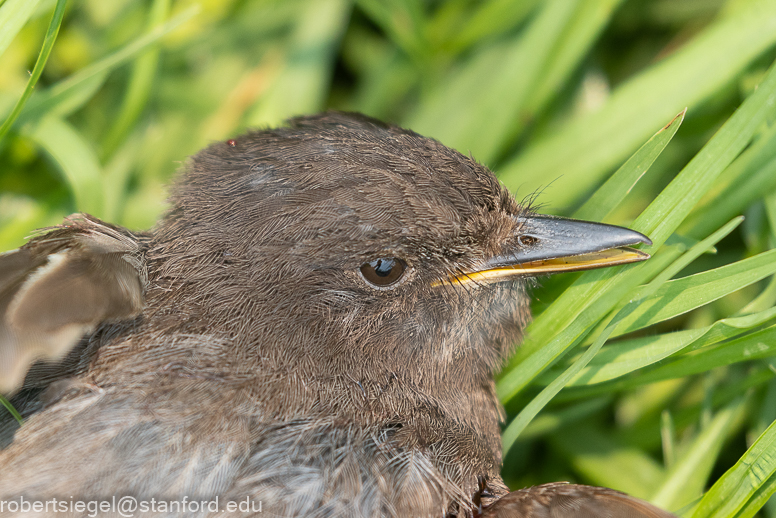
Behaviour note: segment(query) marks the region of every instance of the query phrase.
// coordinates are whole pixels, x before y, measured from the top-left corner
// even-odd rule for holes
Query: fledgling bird
[[[134,233],[81,213],[36,236],[23,248],[0,256],[0,387],[30,418],[14,435],[7,431],[0,457],[0,500],[71,495],[86,498],[131,495],[139,499],[238,501],[250,497],[269,515],[323,517],[603,517],[664,518],[672,515],[614,490],[554,483],[509,493],[500,476],[502,411],[492,378],[519,341],[529,315],[527,279],[535,275],[633,262],[649,256],[626,246],[650,241],[629,229],[538,215],[518,203],[487,168],[431,139],[356,114],[332,113],[291,120],[288,127],[256,132],[212,145],[191,158],[172,190],[169,212],[150,233]],[[208,510],[177,514],[208,517]]]

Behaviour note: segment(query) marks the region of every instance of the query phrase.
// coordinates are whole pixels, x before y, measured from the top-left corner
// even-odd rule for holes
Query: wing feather
[[[49,229],[19,249],[0,255],[0,393],[10,393],[20,386],[31,364],[38,359],[55,360],[64,357],[84,335],[103,322],[123,320],[139,314],[143,307],[146,278],[138,239],[131,233],[84,214],[76,214],[67,218],[63,225]]]
[[[514,491],[502,497],[483,511],[481,518],[677,518],[673,515],[641,500],[611,489],[563,483],[552,483]]]

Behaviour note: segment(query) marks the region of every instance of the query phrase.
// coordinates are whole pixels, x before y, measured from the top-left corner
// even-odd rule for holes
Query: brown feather
[[[137,258],[138,244],[130,234],[85,215],[73,215],[64,224],[37,237],[21,249],[0,256],[0,370],[0,392],[9,392],[19,386],[31,363],[36,360],[58,360],[65,356],[85,334],[103,322],[123,320],[138,314],[143,307],[144,275]]]
[[[482,518],[671,518],[675,516],[647,503],[620,492],[609,489],[563,483],[551,483],[511,492],[497,501],[482,512]]]

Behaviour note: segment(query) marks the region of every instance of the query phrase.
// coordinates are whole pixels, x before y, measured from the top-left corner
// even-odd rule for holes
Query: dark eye
[[[366,281],[373,285],[380,287],[385,287],[393,284],[401,278],[406,268],[406,263],[400,259],[396,258],[380,258],[364,264],[359,268]]]

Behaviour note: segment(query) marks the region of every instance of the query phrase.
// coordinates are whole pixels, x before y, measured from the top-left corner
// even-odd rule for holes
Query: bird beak
[[[486,260],[474,271],[462,273],[451,279],[460,283],[492,283],[518,276],[533,276],[552,273],[584,270],[631,263],[648,259],[650,255],[627,246],[641,243],[652,245],[651,240],[641,233],[617,226],[548,216],[518,217],[516,244],[512,250]]]

